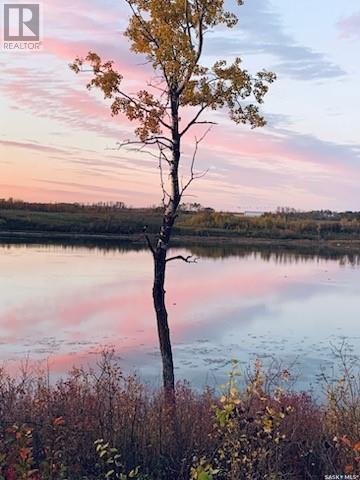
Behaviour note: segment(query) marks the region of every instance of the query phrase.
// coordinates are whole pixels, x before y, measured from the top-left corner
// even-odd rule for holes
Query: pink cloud
[[[348,17],[344,18],[338,22],[338,27],[340,31],[342,37],[346,38],[353,37],[360,37],[360,12],[358,12]]]
[[[245,131],[243,127],[238,127],[238,132],[233,128],[228,129],[220,128],[209,135],[201,148],[203,156],[211,160],[211,155],[223,158],[226,165],[228,159],[240,167],[253,168],[266,171],[266,169],[282,172],[291,171],[308,172],[315,176],[322,175],[327,177],[334,175],[359,174],[357,167],[357,152],[349,146],[318,140],[314,137],[297,135],[290,132],[284,133],[280,136],[270,131],[263,132],[259,131]],[[254,164],[251,159],[259,161]]]
[[[57,78],[52,70],[36,70],[32,68],[18,67],[5,67],[3,71],[3,81],[0,88],[9,99],[14,108],[31,112],[40,117],[47,117],[61,122],[67,125],[88,131],[95,131],[99,134],[118,139],[121,135],[121,128],[129,128],[134,129],[134,125],[122,115],[112,119],[110,109],[110,102],[105,103],[100,92],[88,92],[85,87],[90,77],[85,73],[73,78],[73,86],[69,86],[68,81],[63,80],[60,74]],[[151,78],[150,73],[146,67],[124,62],[125,55],[117,47],[104,45],[99,46],[96,42],[93,49],[100,54],[104,53],[104,60],[119,57],[123,60],[115,62],[115,67],[124,77],[125,88],[139,88]],[[82,42],[51,38],[45,38],[44,43],[45,47],[43,52],[39,55],[52,54],[63,63],[63,73],[70,72],[68,64],[78,56],[85,56],[92,47],[91,42]],[[130,137],[127,132],[125,138]]]
[[[99,134],[111,137],[118,137],[120,130],[117,125],[118,119],[111,118],[110,109],[106,104],[84,89],[82,90],[76,90],[60,80],[53,83],[43,76],[37,78],[38,82],[30,81],[30,77],[32,77],[32,73],[29,69],[25,78],[24,74],[21,79],[17,79],[3,83],[1,90],[12,99],[12,104],[18,108],[26,112],[30,112],[42,118],[46,117],[60,122],[71,127],[75,127],[87,131],[95,131]]]
[[[118,199],[130,205],[134,203],[146,205],[156,201],[154,196],[145,195],[141,192],[135,192],[130,195],[122,192],[120,189],[116,196],[113,192],[106,193],[105,191],[94,191],[90,188],[85,191],[80,191],[80,189],[67,188],[43,188],[31,179],[28,179],[25,186],[20,180],[18,183],[0,183],[1,193],[1,198],[7,198],[14,197],[18,199],[36,202],[56,202],[60,201],[69,202],[84,202],[82,203],[105,201],[111,201]]]
[[[65,150],[57,147],[39,144],[38,143],[28,142],[12,141],[0,140],[0,146],[11,148],[17,148],[39,152],[46,153],[58,153],[62,154],[67,152]]]

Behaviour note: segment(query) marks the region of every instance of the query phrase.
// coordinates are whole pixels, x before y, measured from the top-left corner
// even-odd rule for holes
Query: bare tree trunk
[[[173,402],[175,398],[174,391],[175,393],[174,368],[172,351],[165,298],[165,289],[166,267],[167,262],[166,258],[176,217],[177,208],[180,202],[180,196],[178,190],[178,186],[177,169],[171,173],[172,181],[172,190],[178,193],[174,193],[164,214],[163,223],[154,254],[154,273],[153,298],[157,321],[158,332],[163,368],[163,384],[166,397]]]
[[[165,291],[164,287],[165,283],[166,257],[166,250],[156,250],[154,257],[154,274],[153,297],[156,314],[159,340],[163,367],[163,384],[166,396],[169,400],[173,401],[175,387],[173,358],[170,337],[170,333],[168,323],[168,316],[165,301]]]
[[[172,109],[172,158],[170,162],[170,174],[171,192],[169,200],[164,212],[163,221],[156,246],[153,252],[154,262],[154,273],[153,296],[154,305],[156,313],[158,333],[163,367],[163,384],[166,397],[173,405],[175,402],[175,391],[174,368],[167,309],[165,301],[165,279],[167,259],[166,259],[173,228],[177,215],[177,210],[181,200],[181,195],[179,187],[178,169],[180,158],[180,143],[178,111],[179,105],[179,100],[177,94],[173,94],[171,103]]]

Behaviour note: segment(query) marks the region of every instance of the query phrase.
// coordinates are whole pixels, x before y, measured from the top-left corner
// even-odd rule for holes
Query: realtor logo
[[[3,50],[39,50],[40,46],[41,13],[39,4],[4,4],[3,15],[4,32],[3,37]]]
[[[4,4],[4,41],[40,41],[40,9],[39,4]]]

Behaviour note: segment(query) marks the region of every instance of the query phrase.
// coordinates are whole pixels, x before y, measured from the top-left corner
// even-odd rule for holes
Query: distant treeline
[[[178,235],[212,236],[281,239],[360,239],[360,212],[334,212],[325,210],[302,212],[287,208],[278,209],[275,213],[268,212],[254,217],[239,213],[217,212],[210,208],[204,207],[197,203],[182,204],[175,232]],[[20,231],[126,235],[141,234],[145,228],[149,234],[156,234],[161,223],[162,207],[136,208],[127,207],[123,202],[102,202],[94,204],[64,203],[32,203],[11,199],[0,199],[0,231]]]
[[[156,207],[148,208],[129,208],[122,202],[102,202],[91,204],[69,203],[32,203],[10,199],[0,199],[0,231],[29,231],[96,234],[132,234],[142,232],[146,224],[150,233],[157,233],[161,220],[161,209]]]
[[[54,212],[77,212],[92,211],[90,212],[99,211],[112,211],[126,208],[126,205],[122,201],[114,202],[99,202],[90,204],[72,203],[66,203],[62,202],[56,203],[49,203],[27,202],[26,201],[10,198],[8,199],[0,199],[0,209],[9,210],[24,210],[31,211]]]
[[[360,234],[360,212],[351,212],[337,213],[326,211],[296,212],[285,211],[279,211],[275,213],[265,213],[259,217],[249,217],[240,214],[211,212],[198,212],[181,219],[180,224],[203,234],[212,234],[220,232],[230,234],[235,234],[250,237],[273,238],[301,238],[314,239],[359,238]]]

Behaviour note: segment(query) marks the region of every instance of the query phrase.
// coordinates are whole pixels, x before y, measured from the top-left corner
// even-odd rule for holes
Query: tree
[[[119,147],[137,144],[141,150],[150,145],[152,156],[156,147],[161,179],[163,212],[162,226],[155,241],[145,234],[146,240],[154,260],[153,300],[156,316],[163,367],[163,384],[167,398],[174,398],[174,368],[165,297],[165,276],[167,263],[176,260],[191,262],[191,257],[178,256],[168,258],[168,252],[173,228],[183,194],[194,180],[202,176],[194,170],[196,156],[200,142],[205,138],[208,130],[196,141],[189,179],[185,184],[181,184],[179,170],[182,143],[185,135],[196,125],[203,125],[207,128],[215,122],[204,118],[205,111],[226,110],[233,121],[238,124],[249,124],[252,128],[264,126],[266,122],[258,109],[270,85],[275,79],[274,73],[263,70],[252,77],[242,66],[241,58],[235,58],[232,63],[220,59],[211,66],[202,63],[204,43],[212,29],[221,26],[232,28],[237,24],[238,18],[234,13],[226,10],[224,0],[124,0],[130,8],[130,19],[125,35],[130,42],[131,49],[135,54],[145,55],[156,76],[156,82],[152,81],[147,87],[136,94],[127,93],[122,87],[123,76],[116,69],[112,61],[104,62],[95,52],[89,52],[86,58],[77,58],[70,67],[78,74],[87,64],[92,75],[88,88],[96,87],[103,92],[105,99],[110,99],[112,115],[124,114],[129,120],[136,122],[135,139],[119,143]],[[165,180],[164,165],[167,170],[169,180]],[[242,5],[243,0],[236,0],[237,5]]]

